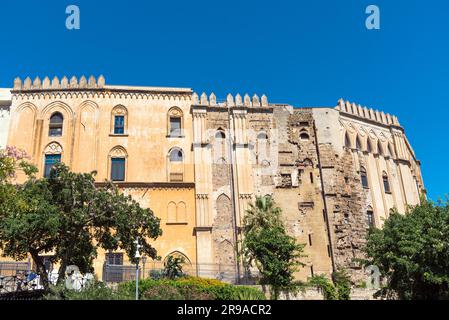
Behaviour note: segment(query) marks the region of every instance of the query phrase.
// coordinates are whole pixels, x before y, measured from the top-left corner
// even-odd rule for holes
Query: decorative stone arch
[[[37,108],[33,103],[29,102],[24,102],[17,107],[15,111],[16,113],[20,113],[24,108],[30,108],[33,112],[37,113]]]
[[[64,117],[64,122],[69,120],[72,120],[74,117],[74,112],[70,106],[63,102],[59,101],[55,101],[46,106],[40,113],[39,118],[41,118],[45,120],[49,120],[50,116],[56,112],[60,112]],[[66,125],[65,122],[64,125]]]
[[[179,223],[187,223],[187,206],[185,202],[183,201],[179,201],[177,207],[177,216],[176,216],[178,224]]]
[[[62,145],[57,142],[53,141],[48,144],[47,145],[44,149],[43,155],[48,155],[61,154],[62,157],[63,151]]]
[[[16,128],[21,131],[20,137],[13,136],[9,135],[8,140],[9,140],[8,144],[14,145],[19,148],[24,149],[32,157],[33,146],[33,142],[35,137],[35,131],[37,115],[37,108],[34,104],[29,102],[26,102],[21,104],[17,107],[15,111],[11,110],[11,127]]]
[[[60,113],[63,119],[62,126],[62,132],[61,136],[66,137],[62,139],[64,139],[67,144],[68,140],[72,133],[72,122],[75,116],[73,110],[68,105],[64,103],[59,101],[54,101],[56,102],[51,103],[44,108],[41,112],[39,118],[43,120],[43,126],[44,130],[48,130],[47,132],[47,136],[50,136],[50,123],[51,119],[55,114]]]
[[[185,154],[182,148],[178,147],[173,147],[168,151],[167,156],[167,182],[184,182],[185,167],[184,169],[185,158]]]
[[[168,254],[166,256],[163,261],[166,262],[170,256],[176,257],[180,257],[184,258],[186,266],[187,265],[192,265],[192,263],[190,259],[188,258],[187,254],[184,253],[179,250],[175,250]]]
[[[168,203],[167,208],[167,223],[169,224],[176,223],[177,221],[177,206],[175,202],[172,201]]]
[[[115,117],[118,116],[123,116],[124,118],[124,134],[127,134],[128,130],[128,120],[129,116],[128,109],[124,106],[120,104],[114,107],[111,111],[110,134],[114,134],[115,122]]]
[[[170,108],[168,112],[167,113],[167,136],[172,137],[180,137],[184,136],[184,116],[183,112],[179,107],[175,106],[171,108]],[[179,132],[176,130],[172,130],[172,119],[177,119],[180,123],[180,127]]]
[[[74,159],[75,170],[82,172],[90,172],[97,169],[98,144],[99,145],[98,139],[100,127],[99,124],[99,108],[98,104],[90,100],[86,100],[81,103],[78,108],[79,111],[76,123],[75,136],[76,141],[74,147],[78,150],[75,154],[75,161]]]

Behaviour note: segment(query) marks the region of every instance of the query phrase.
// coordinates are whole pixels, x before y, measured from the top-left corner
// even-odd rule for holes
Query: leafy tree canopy
[[[449,207],[448,203],[437,205],[427,201],[423,200],[421,205],[413,207],[404,215],[395,212],[386,220],[382,230],[373,230],[368,237],[366,249],[367,258],[366,265],[377,265],[388,284],[381,290],[378,294],[388,297],[395,297],[401,299],[449,299]]]
[[[14,175],[15,165],[20,159],[3,154],[0,158],[0,189],[0,248],[4,255],[19,260],[24,259],[29,254],[33,259],[45,287],[48,288],[48,279],[40,254],[51,254],[54,262],[60,262],[59,281],[63,281],[66,267],[70,265],[77,265],[81,272],[91,272],[93,261],[97,254],[98,247],[108,250],[124,249],[129,257],[134,257],[136,246],[135,240],[138,238],[145,254],[154,259],[158,258],[156,250],[152,247],[149,240],[158,238],[162,233],[159,220],[150,209],[141,208],[139,204],[130,197],[120,193],[114,185],[110,184],[104,188],[97,188],[94,183],[94,173],[84,174],[71,172],[65,164],[57,164],[51,171],[49,179],[36,179],[33,174],[37,171],[27,164],[19,163],[29,178],[23,185],[13,185],[6,180]]]

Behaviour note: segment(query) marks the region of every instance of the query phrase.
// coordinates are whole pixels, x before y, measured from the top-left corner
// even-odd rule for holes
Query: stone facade
[[[4,148],[6,147],[8,135],[10,119],[11,94],[9,89],[0,89],[0,149]]]
[[[42,172],[46,154],[61,154],[62,160],[77,172],[96,171],[99,182],[110,178],[112,156],[126,159],[126,180],[117,184],[124,192],[129,193],[144,206],[149,206],[162,220],[163,236],[154,244],[162,257],[175,253],[184,255],[194,267],[196,275],[232,281],[242,275],[237,253],[242,221],[249,204],[257,196],[272,196],[280,207],[289,233],[306,246],[305,266],[296,276],[303,280],[314,274],[329,274],[335,269],[345,267],[351,270],[355,281],[363,280],[363,272],[353,260],[360,256],[370,222],[379,227],[394,207],[403,213],[407,206],[417,204],[424,189],[418,161],[396,117],[342,101],[334,108],[296,108],[288,105],[270,104],[266,96],[230,95],[221,103],[214,94],[196,94],[191,89],[111,86],[106,85],[104,78],[61,79],[14,80],[8,144],[25,149]],[[60,137],[50,137],[48,131],[50,118],[56,111],[64,116],[63,133]],[[114,134],[113,119],[117,115],[124,117],[124,134]],[[171,117],[179,118],[180,134],[173,136],[170,132]],[[171,161],[172,150],[178,150],[183,161]],[[95,270],[100,269],[105,259],[99,258]],[[362,173],[367,177],[362,182]]]

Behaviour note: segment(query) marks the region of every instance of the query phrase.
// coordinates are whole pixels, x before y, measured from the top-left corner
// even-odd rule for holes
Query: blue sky
[[[334,106],[341,97],[351,101],[397,115],[422,165],[424,180],[430,198],[435,200],[449,192],[449,171],[446,166],[449,161],[448,125],[449,105],[449,1],[383,0],[245,1],[176,1],[113,0],[31,1],[2,0],[0,11],[0,87],[10,87],[15,76],[21,77],[104,74],[108,84],[190,87],[199,92],[215,92],[222,100],[228,92],[267,94],[271,102],[289,103],[298,106]],[[65,8],[71,4],[79,5],[81,13],[81,29],[76,31],[65,29]],[[381,15],[381,30],[366,30],[365,25],[365,8],[371,4],[378,5]]]

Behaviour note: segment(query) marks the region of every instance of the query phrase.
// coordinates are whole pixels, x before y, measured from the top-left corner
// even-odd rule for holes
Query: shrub
[[[147,289],[144,293],[143,295],[143,299],[148,300],[181,300],[183,299],[183,295],[174,287],[167,284],[160,284],[158,285],[152,286]]]
[[[242,299],[249,300],[265,300],[264,293],[255,288],[240,286],[235,286],[212,279],[206,279],[194,277],[186,277],[174,280],[168,279],[158,279],[160,280],[149,279],[143,280],[139,282],[139,294],[142,299],[157,300],[238,300]],[[119,291],[124,291],[130,294],[135,291],[135,282],[127,282],[119,285]]]
[[[44,300],[130,300],[134,299],[134,295],[130,292],[126,290],[118,290],[116,291],[108,287],[102,282],[97,281],[79,291],[74,290],[66,289],[64,285],[54,286],[50,288],[50,293],[44,296]]]
[[[324,275],[317,275],[312,277],[311,277],[308,282],[309,286],[313,286],[318,288],[323,292],[324,300],[338,300],[338,294],[336,289],[329,279]]]
[[[351,282],[350,277],[347,272],[346,270],[342,269],[337,271],[332,274],[332,278],[336,288],[339,300],[350,300],[351,288]]]
[[[332,281],[324,275],[317,275],[313,277],[309,278],[308,286],[318,287],[322,292],[325,300],[350,300],[351,288],[351,281],[349,276],[345,270],[338,270],[332,274]]]

